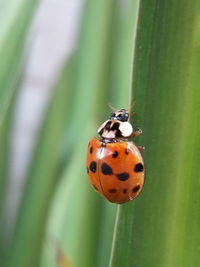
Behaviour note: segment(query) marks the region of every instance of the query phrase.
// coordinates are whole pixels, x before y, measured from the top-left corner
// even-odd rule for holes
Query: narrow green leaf
[[[0,132],[0,145],[1,149],[0,158],[0,211],[2,207],[2,201],[4,198],[5,193],[5,189],[8,167],[8,159],[9,141],[9,137],[10,137],[9,133],[11,121],[12,113],[12,107],[13,101],[10,102],[9,108],[4,117],[3,123]]]
[[[0,46],[0,56],[1,60],[0,69],[0,127],[1,127],[6,110],[9,108],[9,104],[17,87],[17,84],[19,80],[22,68],[23,56],[23,51],[27,34],[27,32],[36,4],[39,0],[7,0],[1,7],[1,12],[2,12],[0,21],[1,23]]]
[[[199,24],[199,16],[200,2],[196,0],[191,2],[185,0],[181,1],[171,1],[151,0],[147,1],[140,1],[140,6],[134,68],[134,92],[136,103],[137,118],[136,122],[140,125],[144,132],[142,137],[138,139],[146,148],[144,155],[146,166],[146,181],[144,189],[140,197],[132,202],[121,206],[119,210],[114,240],[112,257],[110,266],[114,267],[121,266],[178,267],[199,266],[199,246],[200,242],[199,233],[200,216],[198,211],[200,203],[199,189],[200,189],[199,176],[200,140],[198,134],[200,130],[199,120],[200,112],[200,78],[199,74],[200,68],[200,57],[198,51],[200,45]]]
[[[51,103],[41,133],[32,163],[28,175],[26,189],[23,198],[21,207],[18,215],[15,233],[13,240],[11,249],[8,256],[9,257],[7,266],[24,267],[38,266],[39,262],[43,235],[46,217],[50,200],[54,190],[55,186],[58,181],[58,172],[60,168],[61,148],[63,141],[63,133],[66,122],[66,118],[65,116],[68,102],[68,98],[67,98],[69,90],[71,64],[65,72],[65,74],[68,78],[64,86],[59,86]]]
[[[113,41],[112,45],[113,49],[111,52],[111,86],[112,90],[111,91],[112,95],[111,96],[112,104],[118,106],[118,108],[128,108],[128,105],[132,106],[131,92],[132,78],[133,58],[135,50],[134,44],[135,38],[138,11],[139,1],[125,0],[118,0],[116,5],[114,11],[115,16],[113,22]]]
[[[9,151],[10,145],[9,147],[10,141],[9,143],[11,124],[13,111],[12,109],[13,105],[13,101],[10,102],[9,108],[4,117],[3,125],[2,125],[0,133],[0,145],[1,149],[0,158],[0,265],[3,265],[3,260],[4,262],[6,252],[7,236],[5,233],[4,214],[4,204],[6,193],[7,178],[8,174],[9,162]]]
[[[19,80],[21,75],[23,59],[23,51],[29,26],[37,0],[32,0],[28,1],[24,0],[9,0],[7,1],[0,1],[0,23],[1,27],[0,36],[0,56],[1,60],[0,69],[0,145],[1,149],[0,156],[0,216],[2,216],[1,208],[3,204],[5,193],[5,189],[7,181],[7,174],[9,165],[8,162],[9,140],[10,136],[10,124],[12,120],[12,116],[14,99],[15,98]],[[5,244],[3,228],[3,221],[1,217],[0,246],[3,252],[5,249]]]
[[[10,0],[3,3],[3,5],[0,1],[1,11],[0,21],[1,25],[0,40],[0,56],[1,60],[0,69],[0,141],[1,145],[0,166],[0,198],[1,198],[4,188],[6,177],[6,159],[7,149],[5,146],[9,135],[8,128],[8,118],[12,108],[12,101],[15,95],[15,94],[21,73],[22,68],[23,54],[24,43],[30,20],[34,10],[37,0],[25,1],[14,0]]]

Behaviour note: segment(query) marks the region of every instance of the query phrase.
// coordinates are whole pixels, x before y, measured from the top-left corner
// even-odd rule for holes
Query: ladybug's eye
[[[128,113],[122,113],[124,114],[119,114],[117,117],[117,119],[123,122],[128,121],[129,115]]]
[[[116,112],[111,113],[109,119],[114,120],[118,120],[124,122],[128,121],[129,116],[128,112],[125,111],[127,110],[122,109]]]
[[[122,120],[123,118],[123,114],[119,114],[117,117],[118,120]]]
[[[129,115],[130,114],[126,113],[124,115],[124,119],[126,122],[129,118]]]

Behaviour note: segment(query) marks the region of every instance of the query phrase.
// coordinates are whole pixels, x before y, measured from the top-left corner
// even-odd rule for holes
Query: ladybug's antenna
[[[130,109],[125,110],[130,114],[128,115],[133,116],[137,113],[134,112],[131,112],[132,109],[135,104],[135,101],[132,101],[132,103],[130,107]],[[113,106],[111,103],[108,103],[109,108],[113,111],[116,112],[118,109],[114,107]]]
[[[111,103],[108,103],[109,108],[115,112],[118,110],[114,107],[113,107]]]

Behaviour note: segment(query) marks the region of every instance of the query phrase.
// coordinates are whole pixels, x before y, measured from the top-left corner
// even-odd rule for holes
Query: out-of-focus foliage
[[[8,159],[10,122],[12,109],[13,109],[15,94],[16,96],[17,86],[22,73],[24,54],[23,50],[25,45],[26,36],[32,16],[37,0],[24,1],[24,0],[10,0],[6,1],[0,1],[0,22],[1,26],[0,37],[0,56],[1,60],[0,67],[0,145],[1,149],[0,156],[0,216],[1,220],[0,237],[0,262],[1,266],[4,257],[5,249],[4,241],[6,238],[4,234],[2,213],[1,211],[5,196],[5,188],[7,181],[7,176],[9,164]]]
[[[2,196],[5,182],[5,164],[6,166],[5,157],[8,149],[6,145],[7,141],[7,134],[9,122],[9,115],[10,107],[13,103],[13,98],[21,75],[23,58],[23,50],[25,42],[26,37],[26,33],[28,29],[29,23],[36,4],[37,0],[24,1],[24,0],[10,0],[0,3],[1,12],[0,21],[1,26],[0,37],[0,56],[1,60],[0,67],[0,143],[1,147],[0,162],[0,194]]]
[[[198,50],[200,45],[198,12],[200,5],[197,0],[189,2],[185,0],[183,2],[154,0],[147,1],[141,0],[134,1],[130,0],[85,0],[82,13],[77,50],[66,63],[47,109],[27,175],[21,203],[14,223],[16,227],[9,245],[4,242],[3,228],[1,229],[0,250],[2,255],[1,266],[10,267],[103,267],[110,266],[133,266],[186,267],[199,265],[199,239],[198,235],[199,217],[199,175],[198,166],[200,146],[198,135],[199,131],[200,99],[198,88],[200,84],[199,68],[200,64]],[[112,239],[117,205],[108,203],[92,190],[87,179],[85,164],[85,157],[88,141],[96,134],[96,130],[100,123],[107,118],[109,112],[108,103],[119,108],[128,108],[132,104],[137,113],[134,123],[143,129],[144,133],[136,144],[145,145],[146,181],[144,190],[138,199],[123,205],[118,209],[113,244]],[[37,0],[10,0],[3,4],[4,11],[1,16],[0,53],[1,57],[0,70],[0,199],[3,204],[5,197],[4,192],[9,164],[10,127],[21,76],[23,80],[24,47]]]

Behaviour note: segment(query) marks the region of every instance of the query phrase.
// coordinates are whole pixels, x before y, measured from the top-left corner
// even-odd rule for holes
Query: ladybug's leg
[[[142,130],[138,128],[136,131],[132,132],[132,134],[128,137],[135,137],[141,134],[142,134]]]
[[[142,152],[146,149],[145,148],[144,146],[137,146],[137,147],[141,153]]]

